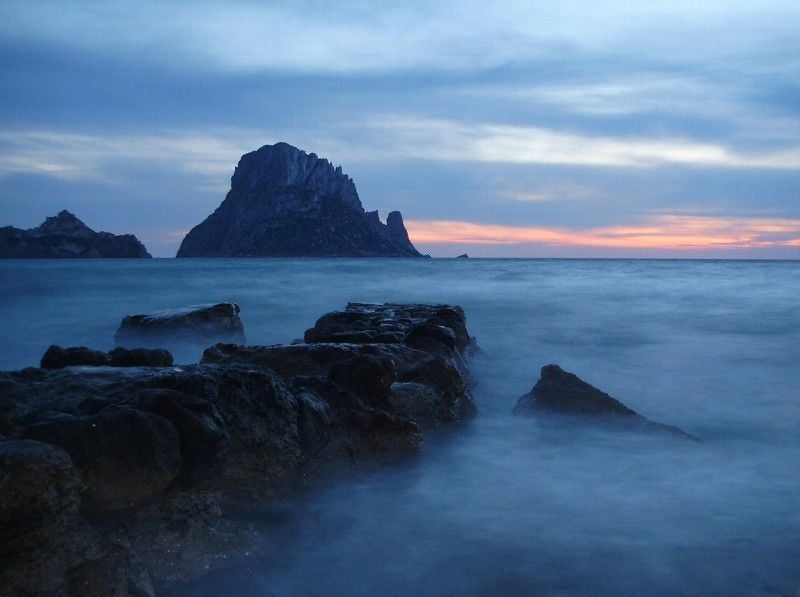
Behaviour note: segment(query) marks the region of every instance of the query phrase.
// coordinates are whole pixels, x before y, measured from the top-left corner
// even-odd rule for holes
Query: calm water
[[[469,327],[486,353],[473,362],[480,384],[476,394],[481,413],[475,422],[455,436],[431,440],[420,463],[334,487],[286,507],[274,531],[274,553],[187,589],[184,594],[366,595],[535,594],[799,594],[800,582],[800,262],[493,260],[157,260],[85,262],[0,261],[0,313],[5,339],[0,345],[0,369],[33,366],[50,343],[112,348],[114,331],[126,313],[223,300],[239,302],[250,344],[286,343],[299,336],[323,313],[343,307],[348,300],[458,303],[466,309]],[[553,362],[570,370],[652,419],[680,426],[706,441],[698,445],[668,437],[652,437],[581,428],[555,428],[508,414],[518,396],[531,389],[541,366]],[[181,362],[198,360],[199,347],[182,347],[176,355]]]

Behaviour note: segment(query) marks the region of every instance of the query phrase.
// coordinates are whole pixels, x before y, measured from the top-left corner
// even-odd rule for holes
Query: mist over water
[[[480,414],[468,427],[430,439],[420,462],[335,485],[264,512],[272,519],[273,549],[266,557],[233,565],[233,569],[175,592],[188,595],[275,594],[419,595],[466,594],[798,594],[800,582],[800,262],[526,260],[255,260],[0,261],[0,315],[6,338],[0,345],[0,369],[35,366],[50,343],[111,349],[114,332],[125,314],[209,302],[239,302],[249,344],[289,343],[326,312],[343,308],[347,301],[458,303],[465,308],[469,329],[485,352],[471,363],[479,384],[475,392]],[[510,416],[517,398],[531,388],[546,363],[558,363],[652,420],[679,426],[704,440],[699,445],[670,436],[636,434]],[[177,347],[178,362],[198,361],[202,347]]]

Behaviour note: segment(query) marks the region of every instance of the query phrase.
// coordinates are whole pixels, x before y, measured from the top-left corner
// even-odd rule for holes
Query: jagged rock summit
[[[231,188],[222,204],[207,218],[188,233],[181,244],[176,257],[279,257],[300,256],[323,257],[421,257],[409,240],[400,212],[390,212],[385,225],[380,220],[377,211],[365,212],[352,179],[325,159],[282,142],[266,146],[242,156],[231,179]]]
[[[0,258],[147,258],[151,257],[142,243],[132,234],[116,235],[107,232],[95,232],[69,211],[63,210],[53,217],[48,217],[39,227],[25,230],[9,226],[0,229]]]

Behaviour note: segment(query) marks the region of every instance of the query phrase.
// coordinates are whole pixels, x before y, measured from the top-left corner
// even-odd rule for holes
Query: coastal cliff
[[[421,257],[409,240],[400,212],[390,212],[385,225],[380,220],[377,211],[365,212],[352,179],[327,160],[284,143],[278,143],[241,156],[231,180],[231,189],[222,203],[209,217],[190,231],[181,243],[176,257],[262,257],[266,256],[355,257]]]
[[[27,230],[20,229],[10,226],[0,228],[0,258],[151,258],[144,245],[132,234],[116,235],[106,232],[97,232],[91,229],[73,214],[65,210],[53,217],[49,217],[39,227]]]

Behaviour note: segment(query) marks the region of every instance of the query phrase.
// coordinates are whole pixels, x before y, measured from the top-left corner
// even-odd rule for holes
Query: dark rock
[[[124,317],[114,339],[120,343],[157,342],[162,341],[173,342],[180,339],[200,341],[224,341],[238,343],[245,343],[244,329],[239,315],[240,309],[236,303],[219,303],[215,304],[190,306],[185,308],[167,309],[144,314],[128,315]]]
[[[251,347],[219,344],[205,350],[202,362],[220,364],[236,362],[267,368],[290,380],[298,376],[317,376],[331,379],[370,406],[399,415],[420,414],[422,419],[410,418],[421,427],[427,429],[467,419],[477,412],[470,393],[464,356],[472,342],[467,332],[464,313],[459,307],[445,306],[349,303],[345,311],[326,314],[304,335],[307,343],[288,346]],[[412,383],[397,391],[403,395],[391,402],[394,381]],[[419,391],[420,410],[409,406],[414,389]],[[368,356],[393,365],[394,376],[389,367],[379,369]],[[376,341],[385,333],[395,342],[383,343]],[[435,396],[436,408],[430,408],[431,396]],[[360,371],[358,363],[364,364],[364,372]]]
[[[63,348],[52,344],[41,358],[41,369],[58,369],[71,366],[99,366],[132,367],[146,366],[150,367],[171,366],[173,362],[172,355],[164,349],[146,349],[140,348],[134,349],[116,348],[108,353],[83,347],[73,347]]]
[[[159,367],[172,366],[173,362],[173,357],[169,351],[162,349],[148,349],[144,348],[128,349],[118,347],[111,350],[108,354],[110,365],[116,367]]]
[[[468,254],[464,253],[457,256],[456,259],[467,259],[469,258]]]
[[[56,369],[71,366],[102,366],[110,364],[110,360],[107,354],[101,351],[90,349],[86,347],[73,347],[63,348],[56,345],[51,345],[42,357],[41,362],[41,368],[46,369]]]
[[[585,419],[598,420],[627,428],[674,433],[697,441],[697,438],[673,426],[652,422],[602,391],[585,382],[573,374],[553,364],[542,367],[540,378],[530,392],[520,397],[513,410],[514,414],[520,415],[533,412],[540,412],[581,417]]]
[[[461,307],[446,305],[410,305],[392,304],[348,303],[345,311],[329,313],[318,319],[314,327],[305,332],[305,342],[341,342],[364,343],[380,342],[379,338],[396,342],[411,336],[413,344],[415,338],[427,336],[442,343],[449,349],[465,354],[470,341],[466,328],[466,318]]]
[[[326,160],[300,150],[285,143],[277,143],[242,156],[231,180],[231,189],[217,210],[188,233],[181,244],[176,257],[332,256],[351,257],[420,257],[409,240],[399,212],[390,213],[386,224],[381,223],[376,212],[365,212],[352,180]]]
[[[447,306],[350,304],[345,312],[323,316],[312,334],[349,341],[260,347],[218,344],[205,351],[202,365],[160,366],[168,362],[160,352],[117,349],[104,356],[110,364],[134,365],[129,367],[94,366],[0,372],[0,432],[8,440],[0,444],[0,481],[20,487],[0,497],[0,521],[13,530],[0,540],[14,556],[0,559],[0,580],[18,592],[101,594],[125,593],[152,594],[152,581],[157,585],[195,577],[223,564],[231,556],[252,553],[264,539],[247,513],[293,490],[331,475],[395,463],[421,454],[424,431],[464,421],[475,411],[466,376],[461,369],[470,342],[461,308]],[[3,455],[9,445],[17,446],[14,459]],[[28,511],[22,506],[27,500],[34,506]]]
[[[82,481],[68,455],[58,447],[31,440],[0,441],[0,551],[0,592],[4,595],[64,594],[64,574],[67,569],[78,564],[97,549],[98,539],[96,532],[82,520],[80,513]]]
[[[411,255],[417,256],[419,254],[409,239],[408,234],[403,221],[402,214],[398,211],[393,211],[388,213],[387,218],[386,225],[389,235],[393,238]]]
[[[67,211],[61,211],[57,216],[47,218],[43,224],[36,228],[24,230],[8,226],[0,229],[0,258],[150,258],[151,256],[135,236],[129,234],[123,235],[116,235],[106,232],[94,232],[75,216]]]
[[[466,420],[477,414],[477,408],[469,391],[468,380],[454,362],[441,356],[429,356],[416,365],[401,372],[398,376],[398,381],[421,383],[433,388],[440,397],[440,413],[434,421],[425,421],[428,426],[435,426],[436,421],[450,422]]]
[[[59,416],[44,416],[29,427],[25,437],[62,447],[70,456],[78,470],[96,507],[102,510],[110,510],[127,508],[145,499],[160,495],[173,480],[180,470],[181,462],[177,430],[164,418],[126,407],[110,406],[96,415],[86,416],[63,415]]]
[[[80,502],[81,480],[68,455],[61,449],[49,444],[29,440],[0,442],[0,527],[3,531],[0,535],[0,559],[19,551],[30,549],[45,540],[46,536],[54,532],[63,532],[77,515]]]
[[[144,574],[136,570],[137,566],[132,562],[129,552],[122,546],[118,544],[113,544],[106,547],[99,557],[84,560],[67,571],[65,584],[68,594],[85,597],[129,596],[138,597],[146,597],[154,594],[153,588],[148,575]]]
[[[137,407],[143,411],[159,415],[171,422],[178,432],[182,460],[181,475],[184,482],[195,481],[202,477],[215,474],[221,459],[221,452],[226,442],[230,439],[221,416],[214,405],[210,402],[175,390],[154,388],[142,390],[139,395]]]
[[[372,407],[385,409],[389,406],[388,397],[391,391],[391,385],[395,381],[397,374],[394,362],[390,358],[363,354],[359,354],[346,361],[341,361],[333,364],[329,372],[329,378],[336,383],[351,390]]]

